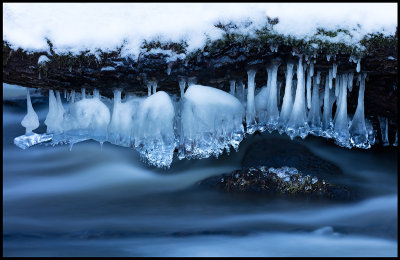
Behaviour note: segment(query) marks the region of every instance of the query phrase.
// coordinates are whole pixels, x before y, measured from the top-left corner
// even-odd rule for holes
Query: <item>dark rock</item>
[[[253,167],[237,170],[229,174],[223,174],[219,176],[214,176],[201,181],[197,184],[201,187],[208,188],[216,188],[225,192],[240,193],[260,193],[266,196],[280,196],[297,198],[304,197],[314,199],[330,199],[347,201],[357,199],[358,195],[354,191],[350,191],[347,187],[333,184],[315,176],[306,175],[293,168],[288,167],[274,168],[268,168],[264,166]]]

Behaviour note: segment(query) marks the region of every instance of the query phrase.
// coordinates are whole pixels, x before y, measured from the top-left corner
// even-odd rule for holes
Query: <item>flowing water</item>
[[[89,141],[76,144],[70,152],[70,146],[36,146],[23,150],[13,145],[13,138],[23,134],[25,129],[19,124],[26,113],[26,103],[22,100],[16,103],[3,103],[3,256],[397,256],[397,151],[393,149],[351,150],[336,146],[321,138],[308,137],[297,142],[307,146],[313,153],[339,166],[344,173],[336,178],[337,182],[362,191],[362,199],[351,202],[323,201],[269,198],[261,195],[223,193],[217,190],[196,188],[195,183],[209,176],[230,172],[239,168],[247,145],[252,141],[264,138],[275,138],[268,135],[250,137],[240,144],[239,152],[201,160],[175,160],[169,170],[163,170],[148,166],[141,161],[136,151],[106,143],[101,147],[99,143]],[[44,120],[48,109],[47,100],[36,97],[32,101],[42,126],[34,131],[40,133],[45,132]]]

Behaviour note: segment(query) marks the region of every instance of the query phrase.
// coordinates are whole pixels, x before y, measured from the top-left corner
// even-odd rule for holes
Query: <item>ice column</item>
[[[358,102],[355,114],[351,122],[351,125],[349,130],[350,134],[350,140],[352,145],[357,147],[366,149],[371,147],[368,141],[368,135],[365,123],[364,112],[364,100],[365,82],[366,74],[363,74],[361,80],[358,97]]]
[[[326,137],[330,138],[331,137],[332,123],[332,107],[330,99],[330,88],[328,88],[332,85],[332,81],[331,72],[330,74],[326,79],[324,95],[324,99],[323,103],[324,103],[323,111],[322,126],[323,132],[323,136]]]
[[[152,85],[153,91],[152,95],[153,94],[155,94],[157,90],[157,81],[153,81]]]
[[[337,113],[334,120],[334,135],[336,143],[341,146],[345,147],[349,147],[349,137],[350,137],[348,125],[347,112],[347,74],[343,74],[341,75],[340,84],[341,86],[339,100],[337,109]]]
[[[25,135],[27,135],[32,134],[32,130],[33,130],[39,127],[39,122],[38,117],[32,106],[29,90],[28,88],[27,90],[27,113],[23,119],[21,123],[21,125],[25,127],[26,129]]]
[[[230,83],[230,94],[234,96],[235,96],[235,80],[231,80]]]
[[[148,95],[149,96],[151,96],[151,90],[152,84],[153,83],[149,82],[147,83]]]
[[[378,116],[379,121],[381,130],[382,141],[382,145],[384,146],[388,146],[389,145],[388,136],[388,119],[383,117]]]
[[[280,64],[279,60],[273,60],[271,71],[271,78],[268,96],[267,107],[267,115],[266,119],[267,127],[268,131],[270,132],[275,129],[278,123],[279,115],[279,113],[277,101],[277,74]]]
[[[288,123],[287,127],[286,132],[292,140],[296,136],[301,136],[299,137],[304,138],[307,136],[309,128],[307,122],[306,110],[305,97],[304,74],[302,61],[302,57],[300,57],[299,62],[297,68],[297,87],[296,92],[295,99],[290,117]]]
[[[396,130],[395,140],[393,144],[393,146],[398,146],[398,131]]]
[[[181,98],[183,98],[185,88],[186,82],[184,79],[181,79],[179,82],[180,92]]]
[[[309,68],[307,75],[307,108],[310,109],[311,109],[311,83],[312,79],[310,71],[310,70]]]
[[[248,91],[247,98],[246,117],[247,133],[252,134],[256,131],[255,111],[254,99],[255,83],[254,83],[256,71],[254,70],[250,70],[246,73],[248,73]]]
[[[279,130],[280,134],[282,134],[289,118],[292,110],[293,105],[292,90],[292,85],[293,71],[294,63],[289,61],[288,63],[287,61],[287,67],[286,78],[285,89],[282,106],[278,125],[279,125]]]
[[[60,107],[54,94],[54,90],[49,90],[49,111],[47,115],[44,123],[46,124],[47,128],[47,133],[59,133],[63,132],[62,124],[63,118],[63,113],[64,112],[60,111]]]
[[[312,96],[312,102],[311,109],[308,115],[308,120],[310,128],[310,132],[315,135],[319,136],[322,134],[321,123],[321,115],[319,99],[319,85],[320,84],[316,83],[321,81],[315,80],[313,85]]]

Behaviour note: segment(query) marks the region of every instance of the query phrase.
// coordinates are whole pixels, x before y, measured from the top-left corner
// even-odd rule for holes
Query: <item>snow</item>
[[[222,30],[213,26],[218,22],[228,22],[232,21],[240,25],[247,21],[252,21],[251,25],[245,29],[238,29],[239,32],[245,30],[251,34],[265,24],[266,16],[279,18],[279,23],[272,28],[274,32],[292,36],[296,38],[306,38],[316,33],[317,29],[321,27],[327,30],[347,29],[352,35],[352,37],[340,32],[336,37],[326,37],[319,35],[321,39],[336,42],[341,40],[355,45],[366,33],[381,32],[386,35],[395,33],[397,24],[397,3],[183,3],[50,3],[3,3],[3,40],[8,41],[15,49],[19,47],[31,51],[48,51],[47,38],[52,41],[55,52],[65,53],[69,51],[76,53],[86,49],[96,54],[97,49],[107,50],[116,49],[126,40],[126,44],[122,48],[122,56],[138,56],[143,40],[157,40],[163,42],[170,41],[179,42],[186,39],[189,51],[203,47],[207,37],[214,41],[222,36]],[[184,57],[170,53],[171,61]]]
[[[180,152],[187,158],[206,158],[213,155],[218,157],[224,150],[229,151],[230,145],[237,149],[243,138],[244,132],[244,128],[242,123],[244,114],[244,110],[242,105],[238,99],[228,93],[218,89],[206,86],[198,85],[191,85],[184,94],[182,113],[182,127],[184,142],[180,144]]]
[[[103,67],[102,66],[101,71],[115,71],[115,68],[111,66],[106,66],[108,67]]]
[[[43,66],[48,62],[51,60],[45,55],[41,55],[38,59],[38,65]]]

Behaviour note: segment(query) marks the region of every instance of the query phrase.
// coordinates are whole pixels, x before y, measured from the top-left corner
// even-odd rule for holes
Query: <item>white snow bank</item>
[[[248,21],[254,22],[246,31],[261,27],[266,21],[266,16],[279,18],[279,23],[273,27],[277,33],[303,38],[315,34],[318,27],[322,27],[327,30],[348,29],[354,36],[351,38],[341,33],[333,39],[326,38],[333,41],[344,40],[350,43],[357,43],[363,34],[375,32],[381,32],[385,34],[394,34],[397,26],[397,3],[235,3],[85,3],[3,3],[3,39],[11,43],[13,48],[19,47],[33,51],[43,50],[48,51],[46,38],[51,40],[57,53],[71,51],[75,53],[88,48],[95,54],[96,49],[116,49],[125,39],[127,43],[122,51],[123,55],[137,55],[143,40],[175,41],[186,40],[189,45],[188,50],[190,51],[203,46],[207,37],[213,40],[221,36],[222,31],[212,26],[218,22],[228,22],[232,21],[239,24]]]

